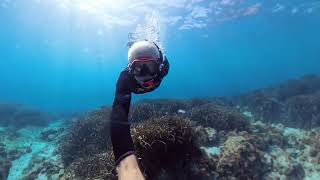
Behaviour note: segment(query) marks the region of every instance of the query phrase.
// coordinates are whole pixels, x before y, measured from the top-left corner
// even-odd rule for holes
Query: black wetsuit
[[[111,115],[111,141],[112,141],[114,156],[115,154],[116,166],[123,159],[128,156],[135,153],[133,142],[130,133],[130,124],[128,121],[128,115],[130,107],[131,99],[131,93],[140,94],[152,91],[157,88],[160,84],[164,76],[160,76],[154,80],[155,86],[150,89],[145,89],[135,80],[134,76],[130,74],[128,68],[125,68],[121,73],[118,80],[116,85],[116,89],[115,98],[113,104],[113,109]]]

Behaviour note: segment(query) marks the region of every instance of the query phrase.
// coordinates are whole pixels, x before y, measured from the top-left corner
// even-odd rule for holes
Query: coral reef
[[[315,180],[320,178],[320,131],[319,127],[320,89],[319,81],[320,77],[310,75],[297,80],[292,80],[282,85],[255,91],[242,96],[224,98],[224,97],[184,100],[145,100],[133,105],[130,111],[131,133],[137,153],[139,164],[147,179],[162,180],[179,180],[196,179],[200,180],[225,179],[260,179],[264,180],[275,179]],[[111,106],[102,108],[63,122],[52,123],[46,128],[31,127],[23,128],[0,127],[0,163],[0,178],[5,179],[60,179],[68,180],[97,179],[117,179],[112,148],[109,137],[109,129]],[[13,107],[5,106],[0,112],[10,118],[10,112],[16,112]]]

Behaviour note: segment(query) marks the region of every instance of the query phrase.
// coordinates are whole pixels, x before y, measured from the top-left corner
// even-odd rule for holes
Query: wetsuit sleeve
[[[128,115],[130,107],[131,100],[130,79],[126,71],[122,71],[117,82],[116,86],[115,99],[114,97],[113,107],[111,115],[111,139],[113,147],[113,151],[115,156],[116,165],[118,165],[121,160],[130,155],[135,153],[133,142],[130,133],[130,125],[128,121]]]

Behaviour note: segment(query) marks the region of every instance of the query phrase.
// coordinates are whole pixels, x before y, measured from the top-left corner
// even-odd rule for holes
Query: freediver
[[[131,101],[131,93],[137,94],[141,94],[153,91],[159,87],[164,77],[168,74],[169,68],[169,63],[167,58],[157,44],[151,41],[144,40],[146,41],[139,41],[132,44],[128,52],[128,66],[121,72],[116,85],[116,89],[111,116],[111,138],[115,160],[117,174],[119,180],[143,180],[145,179],[139,167],[137,157],[132,139],[130,133],[130,124],[128,121],[128,117]]]

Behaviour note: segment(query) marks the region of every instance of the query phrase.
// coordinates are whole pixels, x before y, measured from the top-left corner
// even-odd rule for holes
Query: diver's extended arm
[[[126,71],[122,71],[117,82],[116,89],[115,97],[112,110],[111,117],[111,139],[113,147],[113,151],[115,156],[116,165],[118,165],[120,161],[126,157],[135,153],[133,142],[130,133],[130,125],[128,121],[128,115],[130,107],[131,99],[130,79],[128,74]]]

